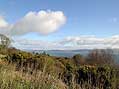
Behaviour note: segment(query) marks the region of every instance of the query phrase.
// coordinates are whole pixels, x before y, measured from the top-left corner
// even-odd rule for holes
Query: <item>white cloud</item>
[[[1,15],[0,17],[0,28],[4,28],[4,27],[8,26],[8,24]]]
[[[54,12],[50,11],[39,11],[41,12],[36,13],[38,12],[30,12],[27,14],[19,21],[15,24],[14,25],[12,29],[12,34],[15,35],[20,35],[25,34],[31,32],[36,32],[40,34],[46,35],[53,32],[57,31],[59,28],[61,26],[65,23],[66,19],[66,18],[63,13],[64,12],[58,11]]]
[[[106,48],[119,48],[119,35],[115,35],[115,36],[104,38],[100,38],[93,36],[85,36],[71,37],[67,37],[63,39],[62,39],[59,41],[50,41],[34,40],[22,39],[14,41],[18,44],[19,44],[19,47],[17,48],[21,47],[23,49],[35,49],[39,50],[37,49],[41,50],[45,49],[50,50],[56,49],[61,50],[70,50],[85,49],[93,49],[97,48],[95,49]]]
[[[66,18],[63,12],[61,11],[41,11],[37,12],[30,12],[28,13],[22,18],[15,23],[13,24],[9,24],[2,18],[0,18],[0,33],[4,33],[2,32],[4,28],[5,29],[4,34],[9,32],[9,34],[14,35],[23,35],[31,32],[35,32],[40,34],[45,35],[52,33],[56,31],[64,24],[65,24],[66,20]]]
[[[31,32],[35,32],[44,35],[46,35],[56,31],[66,22],[66,18],[63,12],[61,11],[40,11],[38,12],[31,12],[27,13],[24,17],[17,21],[16,23],[10,24],[2,17],[0,15],[0,33],[7,35],[9,34],[14,35],[23,35]],[[84,49],[101,48],[119,48],[119,35],[115,35],[115,36],[104,38],[100,38],[93,36],[85,36],[71,37],[67,37],[58,41],[47,41],[37,40],[19,39],[20,40],[16,39],[15,42],[12,44],[18,48],[27,49],[60,49],[60,50],[65,49]],[[115,22],[119,19],[115,18],[112,18],[114,19],[111,21]]]
[[[59,44],[64,45],[65,46],[66,44],[66,46],[70,44],[72,48],[73,47],[75,49],[83,49],[87,48],[85,49],[89,48],[87,49],[98,48],[119,48],[119,44],[118,46],[119,42],[119,36],[117,35],[115,36],[114,36],[106,38],[99,38],[90,36],[84,37],[80,36],[78,37],[68,37],[60,41]]]
[[[41,40],[37,40],[23,39],[16,39],[15,38],[14,43],[11,44],[17,48],[21,49],[34,50],[39,50],[37,49],[42,50],[50,50],[59,48],[59,45],[54,42],[45,41]]]
[[[0,18],[0,34],[3,34],[8,36],[10,33],[12,25],[8,24],[8,23],[1,15]]]

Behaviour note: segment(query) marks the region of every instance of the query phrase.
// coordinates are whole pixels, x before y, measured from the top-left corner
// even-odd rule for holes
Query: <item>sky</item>
[[[18,48],[23,49],[76,49],[97,48],[119,48],[118,44],[119,42],[119,8],[119,0],[0,0],[0,33],[10,37],[10,38],[14,40],[14,42],[12,42],[12,45]]]

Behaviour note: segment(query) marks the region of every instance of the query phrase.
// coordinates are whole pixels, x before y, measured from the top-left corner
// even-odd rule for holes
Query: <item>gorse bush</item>
[[[97,50],[90,53],[88,57],[86,58],[78,54],[79,55],[75,55],[71,58],[61,57],[57,57],[51,56],[45,53],[41,54],[34,54],[18,50],[14,48],[9,48],[2,52],[3,50],[0,51],[1,56],[0,57],[0,89],[118,89],[119,85],[119,72],[118,67],[115,66],[113,61],[113,66],[111,63],[112,59],[113,59],[111,55],[105,51],[101,51],[97,52]],[[110,58],[107,64],[107,58]],[[99,57],[102,60],[100,61],[99,62]]]

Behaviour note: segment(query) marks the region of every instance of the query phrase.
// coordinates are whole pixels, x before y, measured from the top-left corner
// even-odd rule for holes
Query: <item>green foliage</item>
[[[75,54],[77,55],[74,55],[72,59],[74,63],[78,66],[85,64],[85,60],[86,61],[80,54]]]
[[[11,41],[8,37],[2,34],[0,34],[0,49],[4,48],[8,48],[9,44],[10,46]]]
[[[115,68],[114,66],[106,64],[100,65],[95,65],[95,61],[93,61],[91,61],[93,65],[88,64],[87,62],[88,62],[85,58],[78,54],[79,55],[75,55],[71,58],[62,57],[58,57],[50,56],[45,53],[41,54],[32,54],[24,51],[18,50],[14,48],[8,48],[0,50],[0,60],[0,89],[45,89],[90,89],[116,89],[119,84],[118,85],[119,79],[119,72],[118,68]],[[108,58],[106,54],[106,57],[99,57],[102,58]],[[93,59],[94,60],[95,56],[94,54],[93,57],[91,56]],[[102,62],[101,60],[100,64]]]

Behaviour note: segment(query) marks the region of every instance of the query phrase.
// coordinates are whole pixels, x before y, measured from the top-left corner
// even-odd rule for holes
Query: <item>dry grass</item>
[[[39,71],[40,72],[34,73],[32,75],[28,73],[23,73],[21,69],[21,71],[15,71],[15,67],[12,65],[1,65],[0,63],[0,89],[67,89],[67,87],[62,81],[55,78],[54,77]]]
[[[1,62],[0,67],[0,89],[105,89],[100,86],[98,86],[98,85],[94,87],[95,86],[91,86],[91,82],[89,79],[89,81],[82,84],[77,84],[75,80],[75,76],[72,77],[71,84],[68,86],[59,79],[57,77],[51,76],[52,75],[45,73],[47,72],[36,71],[38,72],[34,71],[31,75],[29,71],[25,72],[23,72],[22,68],[20,71],[16,71],[15,65],[11,64],[8,65],[6,62],[6,64],[4,63],[2,64]],[[117,80],[116,77],[115,77],[112,82],[113,82],[113,87],[108,89],[118,89],[115,84],[119,82],[114,80]]]

